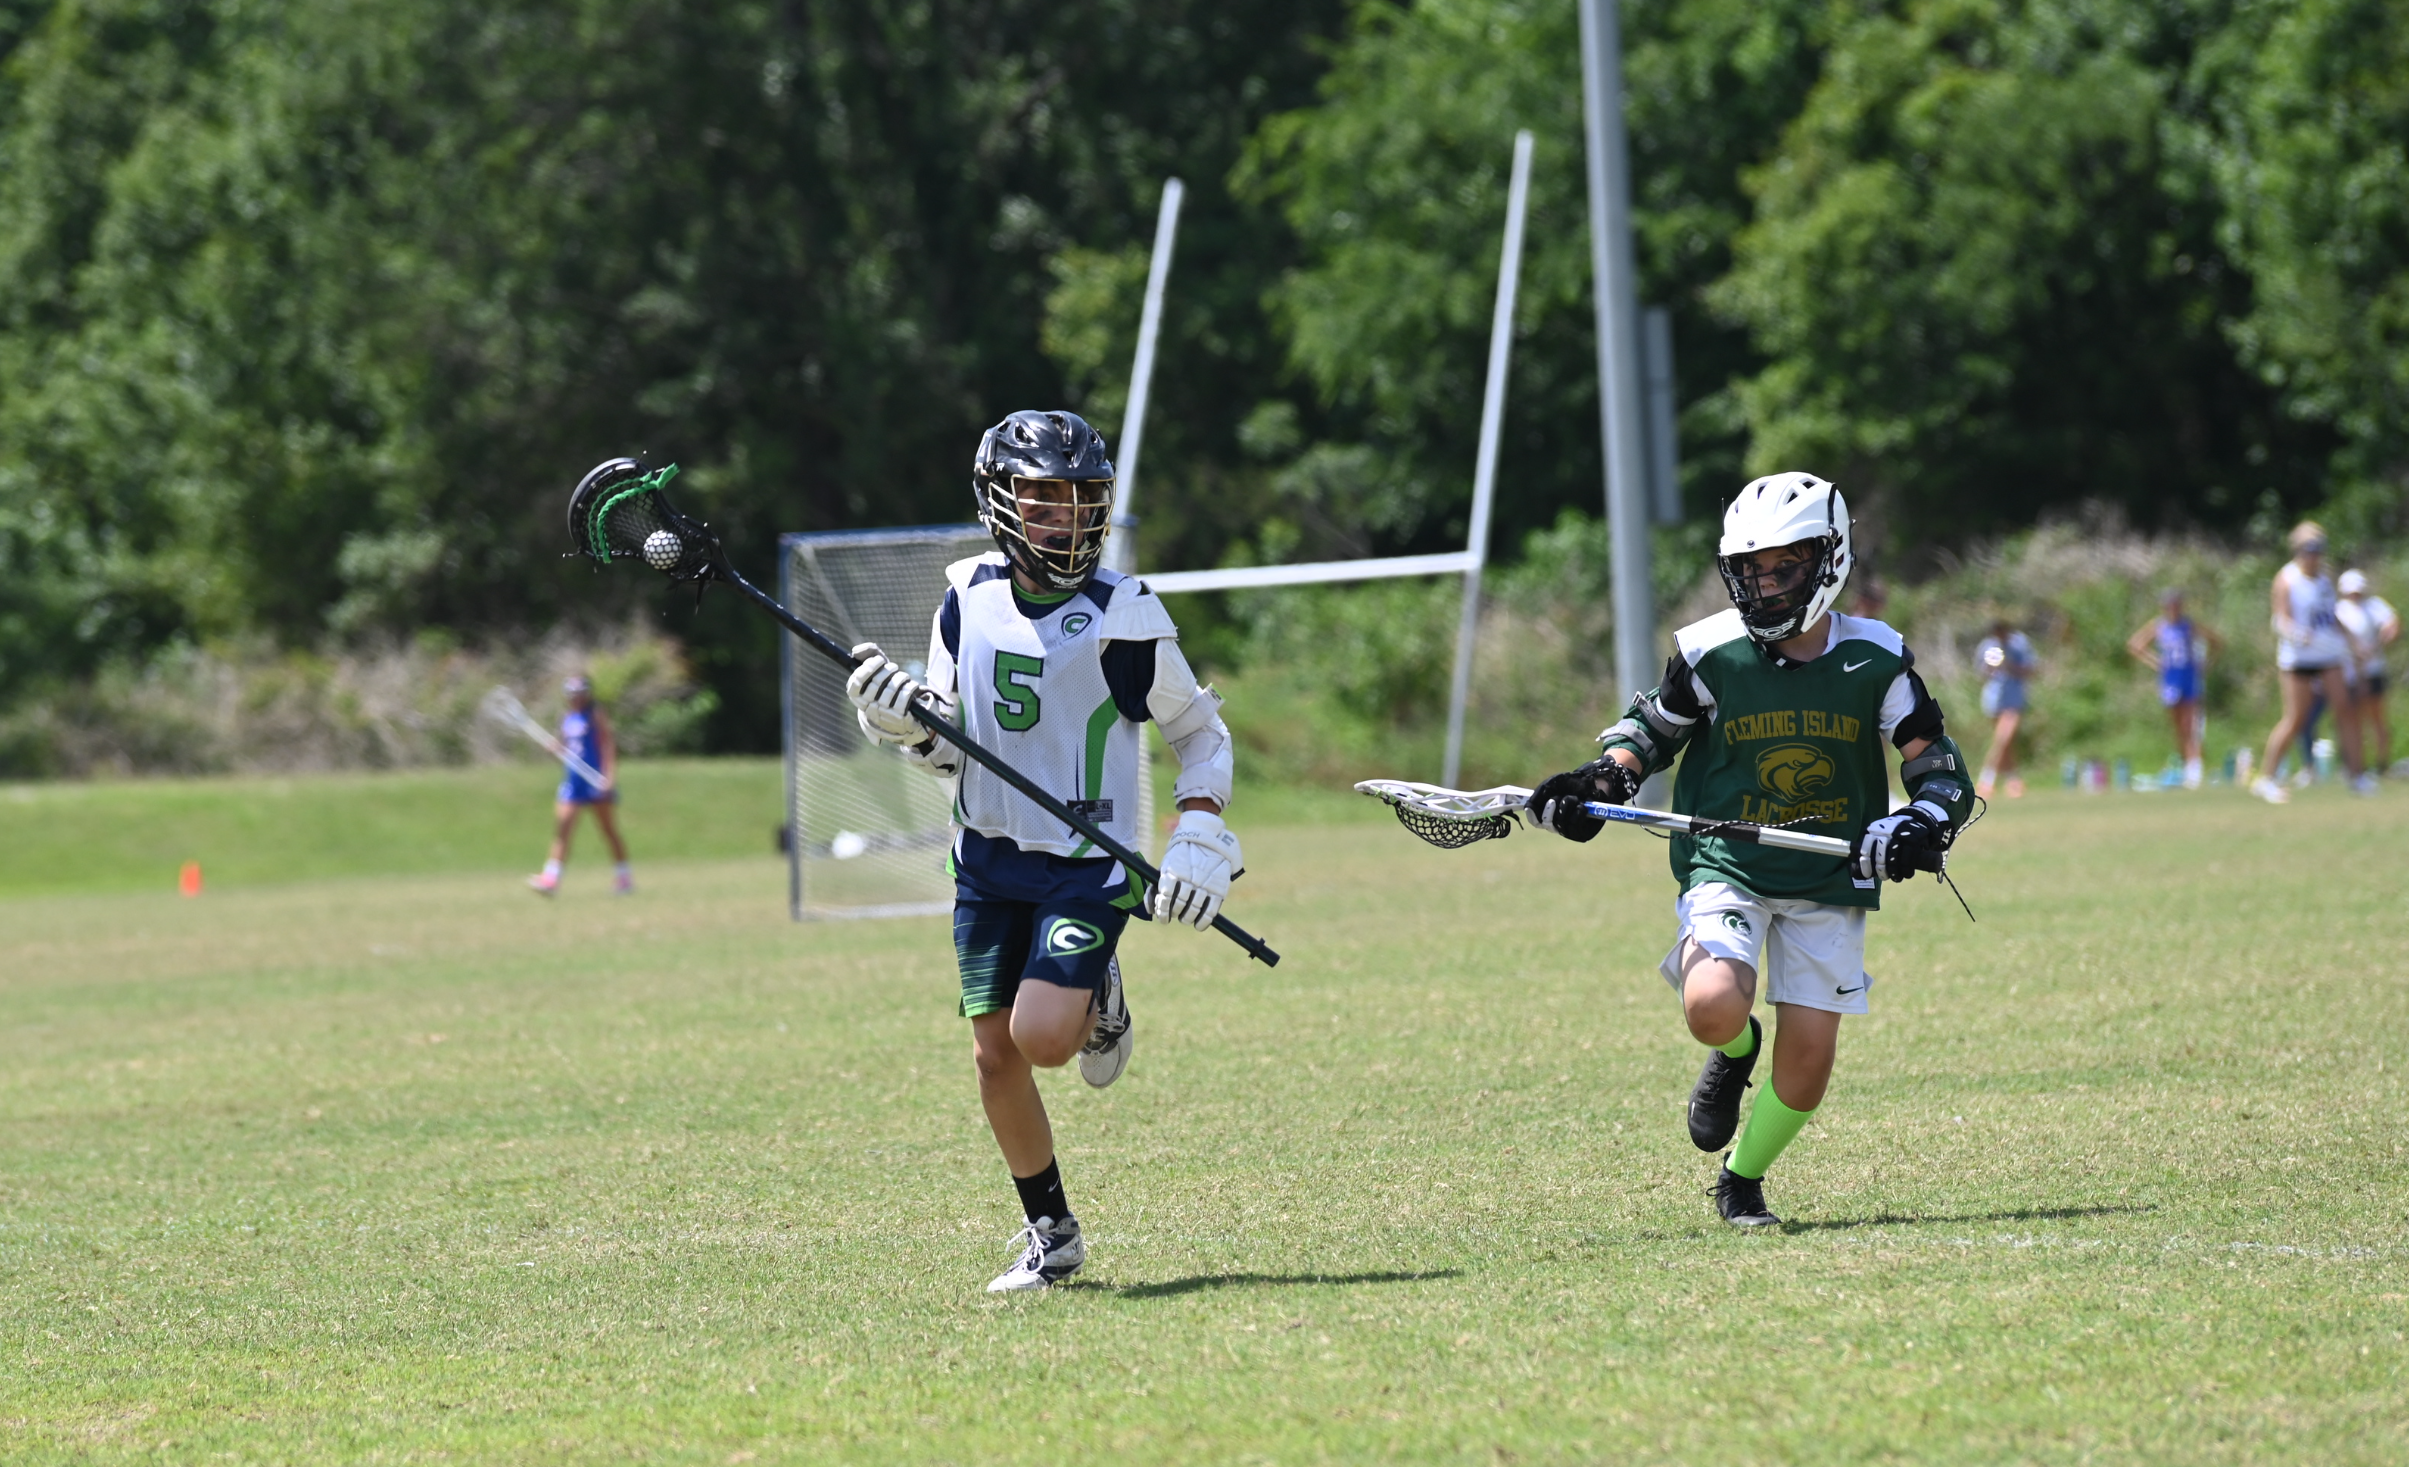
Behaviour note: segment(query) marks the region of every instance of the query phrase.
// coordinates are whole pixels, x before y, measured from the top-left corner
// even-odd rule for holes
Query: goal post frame
[[[994,548],[991,535],[975,523],[781,534],[778,543],[777,600],[792,612],[804,607],[817,611],[828,632],[851,646],[865,640],[878,641],[899,663],[918,664],[925,653],[929,628],[944,593],[943,565]],[[935,881],[924,898],[815,906],[811,900],[810,868],[814,833],[806,827],[813,792],[804,778],[805,744],[815,732],[799,726],[800,676],[842,682],[841,673],[791,638],[781,638],[780,677],[782,792],[781,840],[787,857],[790,918],[797,921],[939,914],[951,910],[950,894],[941,894]],[[922,546],[937,551],[926,567],[933,573],[902,613],[873,628],[832,582],[819,557],[824,550],[870,549]],[[851,725],[847,709],[830,713],[842,727],[819,731],[844,748]],[[860,738],[858,749],[847,749],[854,759],[901,758]],[[935,789],[941,782],[899,768]],[[934,845],[927,850],[933,864],[943,856]]]
[[[1460,552],[1148,574],[1142,578],[1159,595],[1452,574],[1463,576],[1463,595],[1451,675],[1447,732],[1441,782],[1453,786],[1459,773],[1490,530],[1510,368],[1534,136],[1526,128],[1515,134],[1506,215],[1501,243],[1472,498],[1465,548]]]

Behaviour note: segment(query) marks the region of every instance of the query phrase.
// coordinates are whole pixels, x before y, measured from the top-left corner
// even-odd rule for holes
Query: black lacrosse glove
[[[1918,871],[1940,872],[1953,835],[1944,812],[1920,801],[1873,822],[1860,839],[1852,865],[1858,878],[1906,881]]]
[[[1577,842],[1588,842],[1604,827],[1605,821],[1586,813],[1582,806],[1591,801],[1620,805],[1629,803],[1638,793],[1639,778],[1620,762],[1605,756],[1577,769],[1552,776],[1535,788],[1525,804],[1526,817],[1532,824]]]

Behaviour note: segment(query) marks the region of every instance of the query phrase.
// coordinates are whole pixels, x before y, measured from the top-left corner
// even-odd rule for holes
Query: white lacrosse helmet
[[[1725,512],[1716,565],[1752,639],[1764,645],[1788,640],[1814,624],[1836,603],[1854,563],[1847,506],[1834,485],[1813,475],[1794,471],[1761,477],[1744,487]],[[1808,545],[1808,558],[1793,567],[1746,576],[1738,567],[1738,558],[1785,545]]]

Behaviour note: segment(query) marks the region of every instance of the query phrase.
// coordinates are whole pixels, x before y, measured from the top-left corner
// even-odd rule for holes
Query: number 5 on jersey
[[[993,709],[999,726],[1011,732],[1025,732],[1037,724],[1042,712],[1041,698],[1032,683],[1024,680],[1042,677],[1044,666],[1043,658],[997,650],[994,657],[993,680],[999,695]]]

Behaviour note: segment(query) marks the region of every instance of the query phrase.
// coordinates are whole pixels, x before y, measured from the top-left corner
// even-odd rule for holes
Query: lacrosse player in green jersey
[[[1853,565],[1847,506],[1832,484],[1796,471],[1752,481],[1725,512],[1717,563],[1735,608],[1681,629],[1662,680],[1601,735],[1599,759],[1545,781],[1529,796],[1526,819],[1578,842],[1592,839],[1604,823],[1581,809],[1585,802],[1629,803],[1646,777],[1678,765],[1671,806],[1678,814],[1801,828],[1850,840],[1856,855],[1846,860],[1710,835],[1672,839],[1679,934],[1660,971],[1680,997],[1691,1036],[1711,1049],[1688,1103],[1689,1136],[1705,1152],[1731,1143],[1762,1044],[1753,1008],[1761,987],[1778,1016],[1770,1086],[1762,1089],[1713,1192],[1719,1215],[1742,1228],[1779,1224],[1765,1200],[1762,1178],[1826,1096],[1842,1015],[1868,1013],[1864,918],[1879,905],[1880,884],[1934,869],[1973,809],[1962,758],[1900,635],[1881,621],[1832,612]],[[1884,741],[1897,748],[1910,804],[1892,813]]]

